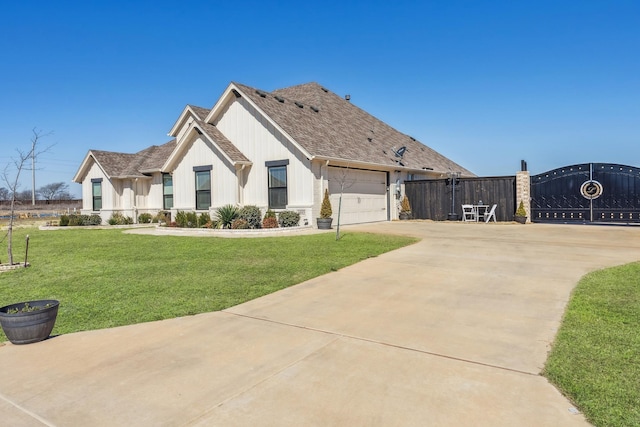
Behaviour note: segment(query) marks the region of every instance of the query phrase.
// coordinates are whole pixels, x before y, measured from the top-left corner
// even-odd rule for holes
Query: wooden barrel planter
[[[38,342],[48,338],[55,324],[59,305],[59,301],[55,300],[35,300],[8,305],[0,308],[0,324],[5,334],[11,343],[19,345]]]
[[[332,223],[332,218],[317,218],[317,228],[320,229],[331,229]]]

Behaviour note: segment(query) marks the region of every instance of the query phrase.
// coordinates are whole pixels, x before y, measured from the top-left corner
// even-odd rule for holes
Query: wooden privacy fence
[[[460,178],[455,180],[455,192],[451,179],[443,179],[412,181],[405,181],[405,192],[410,201],[413,218],[418,219],[445,220],[449,219],[449,214],[454,213],[454,218],[459,220],[462,216],[462,204],[477,204],[481,201],[489,205],[497,204],[495,215],[497,221],[512,221],[515,212],[516,186],[515,176],[506,176],[502,177]],[[452,204],[452,194],[454,199]]]

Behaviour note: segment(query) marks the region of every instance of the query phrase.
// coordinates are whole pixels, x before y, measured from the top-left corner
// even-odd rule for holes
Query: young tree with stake
[[[16,150],[18,154],[18,158],[14,159],[12,163],[7,164],[2,175],[2,179],[8,187],[10,198],[10,215],[8,228],[5,237],[8,243],[7,246],[8,259],[9,265],[13,265],[12,241],[16,202],[17,191],[19,186],[19,180],[22,172],[25,168],[27,161],[35,162],[38,156],[49,149],[50,147],[45,148],[44,150],[38,151],[38,144],[42,138],[51,134],[53,132],[45,133],[32,128],[31,149],[25,152],[19,149]]]

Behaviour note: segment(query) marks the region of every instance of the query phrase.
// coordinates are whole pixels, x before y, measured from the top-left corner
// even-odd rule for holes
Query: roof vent
[[[366,139],[370,142],[373,140],[371,139],[373,138],[369,137]]]
[[[323,87],[320,88],[326,93],[328,93],[328,89],[327,89]]]
[[[254,91],[261,97],[264,98],[266,98],[266,93],[263,92],[259,90]]]
[[[396,157],[402,158],[406,150],[406,146],[403,146],[396,150],[393,148],[392,149]]]
[[[416,139],[414,137],[410,136],[410,138],[412,141],[416,141]]]
[[[295,105],[299,107],[299,108],[303,108],[303,104],[299,103],[300,102],[295,102]]]
[[[232,89],[232,91],[236,98],[240,98],[241,96],[241,95],[236,89]]]
[[[346,94],[348,95],[345,95],[345,100],[350,101],[351,97],[350,94]]]
[[[284,103],[284,99],[282,97],[278,96],[274,96],[274,97],[278,102],[283,103]]]
[[[310,106],[311,110],[312,110],[317,113],[319,112],[319,109],[313,106]]]

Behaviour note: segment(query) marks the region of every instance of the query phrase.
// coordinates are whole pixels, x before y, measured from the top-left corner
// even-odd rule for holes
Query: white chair
[[[473,221],[473,222],[477,221],[477,214],[475,209],[473,205],[469,204],[464,204],[462,205],[463,217],[463,221]]]
[[[497,204],[493,204],[489,212],[484,215],[485,223],[488,223],[492,218],[494,222],[497,222],[495,216],[495,211],[497,207]]]

